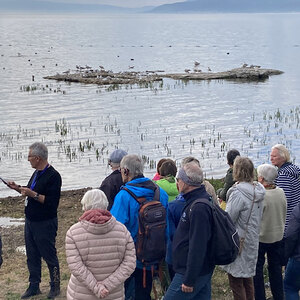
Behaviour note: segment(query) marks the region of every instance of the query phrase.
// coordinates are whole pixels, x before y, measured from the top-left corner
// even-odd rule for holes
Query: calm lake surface
[[[222,177],[226,171],[226,151],[235,147],[253,160],[256,166],[269,160],[270,147],[277,143],[285,143],[291,151],[295,164],[300,164],[299,119],[300,111],[300,34],[300,14],[224,14],[162,15],[142,14],[133,15],[0,15],[0,176],[8,180],[14,180],[24,186],[33,172],[27,159],[28,146],[35,141],[44,141],[49,147],[49,162],[63,175],[63,190],[90,186],[98,187],[105,176],[111,173],[106,164],[109,153],[117,147],[146,157],[145,174],[151,177],[155,172],[155,164],[160,158],[169,156],[179,163],[184,156],[192,155],[199,158],[207,177]],[[193,69],[195,61],[199,61],[201,70],[222,71],[238,67],[245,63],[282,70],[284,74],[271,77],[263,82],[206,81],[182,82],[168,79],[149,87],[121,86],[117,89],[74,83],[70,84],[46,80],[42,77],[70,70],[75,72],[77,65],[97,68],[101,65],[114,72],[125,71],[134,65],[134,71],[161,70],[168,72],[183,72],[185,68]],[[0,197],[17,194],[0,182]]]

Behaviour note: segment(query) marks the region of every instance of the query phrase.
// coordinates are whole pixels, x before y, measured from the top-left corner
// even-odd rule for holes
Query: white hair
[[[263,164],[257,167],[257,171],[258,177],[263,177],[266,183],[273,184],[278,174],[278,172],[275,166],[268,164]]]
[[[277,149],[280,156],[285,159],[285,162],[290,162],[290,155],[289,151],[284,145],[280,144],[276,144],[276,145],[272,147],[272,151],[273,149]]]
[[[108,201],[106,196],[104,192],[102,190],[98,189],[94,189],[87,191],[84,195],[81,201],[83,211],[85,211],[93,209],[107,209],[108,205]]]

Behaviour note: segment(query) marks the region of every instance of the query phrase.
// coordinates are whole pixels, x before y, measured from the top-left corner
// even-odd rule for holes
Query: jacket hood
[[[288,162],[284,164],[278,169],[278,173],[281,174],[285,174],[291,177],[297,178],[297,180],[300,176],[300,168],[297,166],[289,162]]]
[[[178,191],[176,184],[175,178],[172,176],[173,177],[169,177],[161,179],[157,181],[156,180],[156,184],[160,186],[164,191],[166,191],[169,196],[177,196],[179,192]]]
[[[252,184],[245,182],[241,182],[237,184],[235,184],[236,189],[246,197],[249,201],[253,201],[253,197],[255,202],[259,202],[263,201],[265,193],[265,189],[262,184],[259,183],[255,181],[255,182]]]
[[[116,223],[116,219],[108,211],[104,210],[94,209],[95,210],[90,210],[85,212],[80,218],[80,223],[85,230],[91,233],[96,234],[105,234],[111,231],[114,227]]]
[[[149,200],[153,199],[155,184],[149,179],[144,177],[142,178],[138,178],[134,179],[129,182],[125,184],[126,188],[127,188],[131,191],[138,197],[144,197],[148,200]],[[143,187],[143,183],[148,186],[148,185],[153,186],[153,190],[148,187]],[[134,184],[139,184],[139,186],[134,186]],[[153,183],[153,185],[150,184]]]
[[[80,218],[79,220],[84,220],[88,221],[92,223],[98,224],[102,224],[108,221],[112,216],[110,212],[106,210],[100,209],[93,209],[85,211],[85,212]]]

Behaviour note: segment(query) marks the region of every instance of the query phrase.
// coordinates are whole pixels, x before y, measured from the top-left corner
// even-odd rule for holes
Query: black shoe
[[[53,299],[60,294],[60,287],[59,283],[53,283],[55,284],[50,284],[50,288],[51,287],[47,297],[49,299]]]
[[[31,284],[29,286],[25,293],[21,296],[21,299],[26,299],[31,297],[37,295],[41,294],[41,292],[39,288],[39,285],[29,283]]]

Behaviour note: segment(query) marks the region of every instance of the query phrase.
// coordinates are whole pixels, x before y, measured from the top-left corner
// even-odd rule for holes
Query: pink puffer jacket
[[[66,237],[66,251],[67,261],[71,274],[67,290],[67,299],[71,300],[93,300],[100,299],[100,291],[104,286],[109,291],[109,295],[103,299],[111,300],[124,299],[124,281],[132,274],[135,269],[136,263],[135,247],[130,234],[124,225],[119,222],[107,211],[95,209],[85,212],[78,223],[74,224],[68,231]]]

